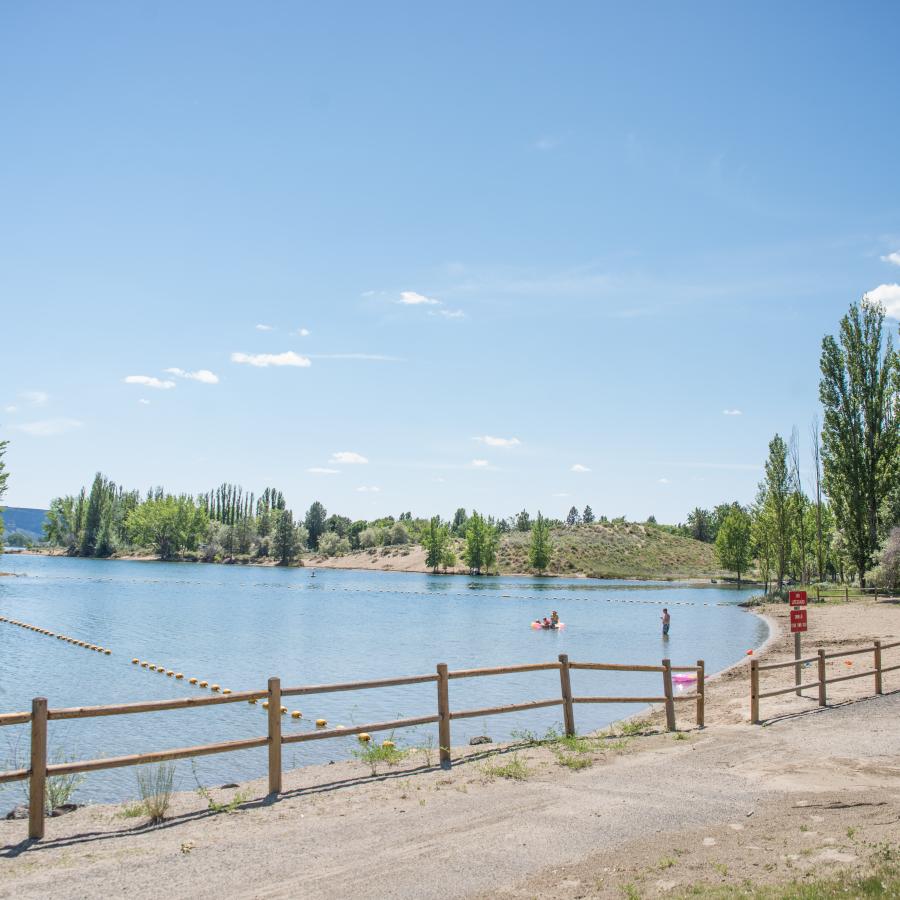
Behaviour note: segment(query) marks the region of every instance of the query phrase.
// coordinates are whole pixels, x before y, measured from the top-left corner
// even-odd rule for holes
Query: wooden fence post
[[[565,732],[566,736],[574,736],[576,732],[574,721],[574,715],[570,674],[569,659],[567,654],[559,654],[561,691],[563,703],[564,722]]]
[[[703,728],[705,721],[705,665],[704,660],[700,659],[697,663],[698,672],[697,673],[696,691],[697,695],[696,710],[696,723],[699,728]]]
[[[845,602],[849,602],[849,589],[847,585],[845,583]]]
[[[439,755],[441,767],[448,770],[451,766],[451,743],[450,720],[449,689],[448,667],[446,663],[439,663],[437,667],[437,692],[439,724]]]
[[[674,706],[671,661],[668,659],[663,659],[662,663],[663,669],[663,681],[665,701],[666,725],[668,731],[676,731],[676,726],[675,711]]]
[[[282,739],[281,716],[281,692],[280,677],[271,677],[268,681],[268,780],[269,795],[282,792]]]
[[[817,603],[821,602],[821,598],[820,589],[819,585],[816,585],[816,601]]]
[[[818,673],[818,703],[821,708],[827,705],[826,679],[826,667],[825,652],[824,648],[819,648],[817,665]]]
[[[759,714],[759,664],[757,659],[751,659],[750,667],[751,701],[751,724],[759,724],[760,719]]]
[[[882,653],[880,640],[874,640],[874,658],[875,680],[875,693],[879,695],[883,693],[882,672]]]
[[[47,769],[47,698],[33,698],[32,707],[30,750],[29,810],[29,838],[39,840],[44,837],[45,815],[45,789]]]

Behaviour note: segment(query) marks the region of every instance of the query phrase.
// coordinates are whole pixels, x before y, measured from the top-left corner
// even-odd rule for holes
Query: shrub
[[[878,564],[872,573],[873,581],[878,588],[892,592],[900,590],[900,526],[892,529],[879,556]]]
[[[327,557],[331,557],[341,555],[350,552],[350,544],[348,538],[342,538],[335,532],[327,532],[320,537],[318,549],[320,554]]]
[[[163,821],[170,804],[173,787],[175,767],[175,763],[161,763],[155,766],[144,766],[136,769],[136,777],[142,805],[150,819],[153,825]]]

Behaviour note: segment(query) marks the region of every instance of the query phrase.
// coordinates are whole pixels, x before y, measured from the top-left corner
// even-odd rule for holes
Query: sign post
[[[799,686],[802,684],[801,663],[798,661],[802,658],[801,649],[801,633],[807,632],[807,591],[789,591],[791,633],[794,635],[794,656],[797,661],[794,667],[795,673],[796,696],[802,696],[802,692]]]

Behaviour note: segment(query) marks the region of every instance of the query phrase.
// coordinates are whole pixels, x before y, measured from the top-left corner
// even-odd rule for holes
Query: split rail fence
[[[779,662],[762,664],[756,659],[751,660],[750,673],[750,719],[752,724],[760,724],[760,700],[793,692],[799,696],[803,690],[818,689],[818,706],[827,706],[827,685],[865,677],[873,677],[875,695],[883,694],[883,675],[888,672],[900,670],[900,664],[885,666],[883,662],[883,651],[900,648],[900,640],[889,644],[876,639],[872,644],[854,649],[828,652],[822,647],[817,651],[816,655]],[[826,669],[827,661],[865,654],[873,654],[873,668],[869,670],[828,678]],[[794,671],[794,682],[791,686],[760,692],[760,673],[789,668]],[[817,677],[815,681],[802,682],[802,666],[813,663],[817,663]]]
[[[659,666],[571,662],[564,653],[558,661],[450,671],[445,663],[437,665],[435,673],[386,679],[282,688],[279,677],[269,678],[267,690],[237,692],[221,696],[207,696],[140,702],[117,705],[48,709],[47,698],[34,698],[31,712],[0,714],[0,726],[31,723],[30,767],[0,773],[0,784],[24,780],[29,782],[29,838],[40,839],[44,836],[46,778],[251,749],[268,747],[268,787],[271,796],[282,792],[282,745],[426,725],[437,724],[441,767],[448,768],[451,763],[451,722],[456,719],[490,716],[562,705],[565,733],[575,735],[574,704],[609,703],[665,704],[667,731],[676,730],[675,702],[696,701],[696,725],[704,725],[704,660],[698,660],[695,666],[674,666],[665,658]],[[211,706],[267,699],[268,729],[266,736],[116,757],[51,764],[47,762],[48,722]],[[437,687],[437,714],[342,728],[320,728],[309,732],[282,734],[282,697],[375,689],[433,682]],[[450,710],[449,684],[452,680],[536,671],[559,670],[560,696],[508,705],[457,711]],[[661,673],[663,693],[659,696],[573,696],[571,681],[571,670]],[[696,689],[693,693],[674,694],[672,673],[696,673]]]

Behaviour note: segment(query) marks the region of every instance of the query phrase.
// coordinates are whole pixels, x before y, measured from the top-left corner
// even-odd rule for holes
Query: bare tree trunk
[[[821,483],[822,479],[820,437],[819,433],[818,418],[814,417],[811,424],[812,454],[814,466],[816,507],[816,532],[818,580],[822,581],[824,570],[824,555],[822,525],[822,496]]]

